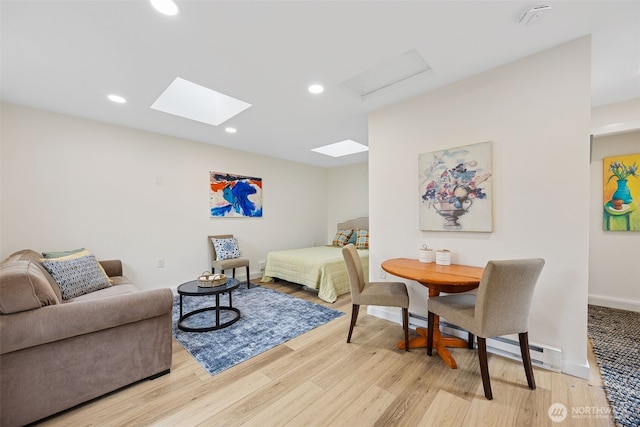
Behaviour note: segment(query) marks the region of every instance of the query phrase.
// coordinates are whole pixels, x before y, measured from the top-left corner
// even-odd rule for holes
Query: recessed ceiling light
[[[368,147],[362,144],[356,142],[352,140],[343,141],[312,149],[311,151],[326,155],[333,157],[340,157],[357,153],[361,152],[368,151]]]
[[[308,87],[308,91],[313,94],[319,94],[323,92],[324,91],[324,87],[322,85],[318,84],[313,84]]]
[[[150,0],[153,7],[159,12],[166,15],[172,16],[178,14],[178,8],[176,4],[173,0]]]
[[[176,4],[173,0],[150,0],[150,2],[155,9],[159,12],[165,15],[172,16],[178,14],[178,8]]]
[[[229,127],[225,128],[225,130],[228,134],[229,133],[233,134],[237,133],[237,129],[232,127]]]
[[[169,86],[152,105],[152,109],[208,124],[217,126],[251,106],[250,104],[178,77]]]
[[[108,95],[108,99],[116,103],[125,103],[127,102],[125,98],[121,96],[113,94],[109,94],[111,95]]]

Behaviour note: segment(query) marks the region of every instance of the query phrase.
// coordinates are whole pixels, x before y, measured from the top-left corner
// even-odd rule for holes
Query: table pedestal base
[[[470,291],[478,287],[484,273],[484,268],[457,264],[445,265],[439,265],[431,263],[423,263],[418,260],[405,258],[397,258],[384,261],[380,266],[384,271],[399,277],[416,281],[428,289],[429,298],[437,297],[441,292],[450,294]],[[453,369],[457,368],[456,361],[446,347],[468,347],[468,343],[464,340],[456,337],[442,336],[439,327],[439,317],[435,316],[434,322],[428,326],[433,328],[433,347],[444,361]],[[409,348],[419,348],[427,346],[427,328],[417,328],[418,337],[409,340]],[[404,340],[398,344],[398,348],[405,349]]]
[[[441,333],[439,327],[439,317],[434,315],[435,319],[434,321],[433,348],[450,368],[455,369],[457,368],[457,363],[447,348],[447,347],[468,348],[468,342],[458,337],[444,336]],[[409,340],[409,348],[427,348],[427,339],[428,329],[420,327],[415,329],[419,336]],[[399,349],[404,349],[405,347],[404,341],[400,341],[397,345]]]

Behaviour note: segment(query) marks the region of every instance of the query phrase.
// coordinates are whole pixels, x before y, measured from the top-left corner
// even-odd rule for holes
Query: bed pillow
[[[332,242],[332,245],[335,246],[341,247],[345,246],[348,242],[354,230],[352,229],[348,229],[346,230],[339,230],[336,234]]]
[[[354,231],[349,238],[347,242],[347,244],[351,244],[355,245],[356,243],[356,234]]]
[[[362,229],[357,229],[356,233],[356,244],[355,242],[356,249],[369,249],[369,234],[368,230]]]
[[[43,258],[41,262],[45,269],[49,272],[60,288],[63,300],[67,300],[99,290],[107,288],[111,286],[110,280],[94,256],[86,250],[83,251],[67,256],[56,258]]]
[[[216,255],[216,260],[219,261],[230,259],[237,258],[241,256],[238,246],[236,238],[227,238],[223,239],[211,238],[215,249]]]

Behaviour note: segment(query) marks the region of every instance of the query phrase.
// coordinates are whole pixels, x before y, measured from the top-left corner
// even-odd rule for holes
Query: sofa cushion
[[[60,304],[60,302],[48,281],[37,264],[31,261],[18,259],[20,257],[16,256],[3,261],[0,265],[0,313],[4,314],[8,314],[35,309],[48,305]]]
[[[41,262],[44,267],[58,284],[62,293],[63,301],[112,286],[108,277],[94,256],[85,250],[79,253],[59,258],[47,259],[42,259]]]
[[[139,292],[139,289],[135,285],[131,284],[123,284],[121,285],[113,286],[83,295],[73,299],[73,302],[94,300],[119,295]]]
[[[126,276],[113,276],[109,277],[110,280],[112,285],[117,285],[132,284],[131,280]]]
[[[32,262],[37,265],[38,268],[46,278],[51,287],[56,295],[58,300],[62,302],[62,294],[60,289],[58,285],[48,272],[42,265],[40,262],[42,255],[35,251],[29,249],[26,249],[15,252],[11,257],[17,256],[21,260],[27,260]]]
[[[114,284],[113,278],[117,276],[123,276],[123,272],[122,263],[120,260],[100,260],[99,262],[101,266],[107,275],[110,279],[111,283]]]

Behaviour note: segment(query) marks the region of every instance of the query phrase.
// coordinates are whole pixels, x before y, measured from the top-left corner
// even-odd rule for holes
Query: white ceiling
[[[640,97],[640,1],[321,1],[177,1],[181,13],[171,18],[157,13],[146,0],[40,1],[0,1],[1,24],[1,98],[5,101],[323,167],[332,167],[366,161],[366,152],[336,159],[313,152],[309,149],[347,139],[367,144],[367,114],[382,107],[586,35],[592,34],[592,106],[598,106]],[[177,76],[253,104],[250,108],[217,127],[151,110],[150,106]],[[364,71],[416,48],[433,70],[361,99],[340,84]],[[553,7],[533,26],[518,25],[518,19],[526,9],[545,2]],[[305,88],[314,81],[325,85],[325,93],[313,96]],[[114,104],[105,97],[114,92],[129,99],[125,105]],[[226,134],[225,126],[237,127],[237,134]]]

